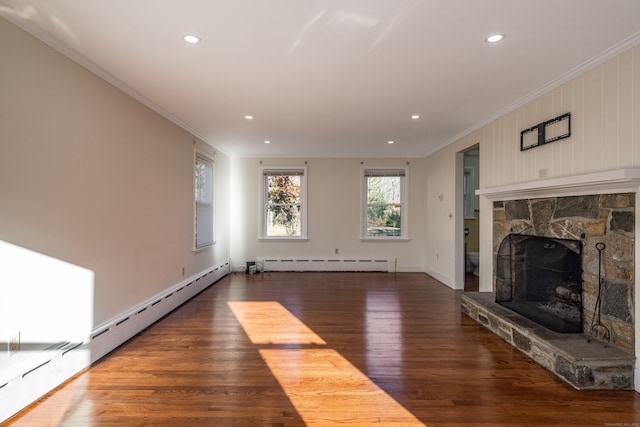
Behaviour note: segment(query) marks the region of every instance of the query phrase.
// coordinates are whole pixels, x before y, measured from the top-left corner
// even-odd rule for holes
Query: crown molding
[[[206,136],[202,134],[190,125],[168,111],[104,69],[65,42],[36,25],[32,21],[23,18],[18,15],[4,14],[2,16],[26,32],[97,76],[115,87],[176,125],[228,157],[232,156],[225,152],[218,147]]]
[[[572,69],[566,73],[549,82],[509,105],[468,128],[449,139],[429,152],[425,154],[425,157],[461,139],[517,109],[575,78],[593,68],[607,61],[640,43],[640,30],[629,37],[614,45],[597,55]]]

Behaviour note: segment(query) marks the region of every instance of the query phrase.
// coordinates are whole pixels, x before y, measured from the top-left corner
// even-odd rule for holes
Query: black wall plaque
[[[570,137],[571,133],[571,113],[566,113],[564,114],[552,119],[541,123],[528,129],[521,131],[520,149],[522,151],[562,139]]]

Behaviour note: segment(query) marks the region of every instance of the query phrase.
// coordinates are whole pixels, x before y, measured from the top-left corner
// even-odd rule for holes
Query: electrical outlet
[[[548,169],[544,168],[539,170],[539,178],[547,178],[548,176]]]
[[[10,335],[8,345],[8,352],[10,356],[20,351],[20,334],[18,331],[18,333]]]

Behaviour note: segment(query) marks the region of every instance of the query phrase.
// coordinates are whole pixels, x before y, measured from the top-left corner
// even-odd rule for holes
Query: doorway
[[[464,291],[479,291],[479,285],[480,255],[479,248],[480,248],[479,239],[480,219],[479,198],[474,192],[479,188],[480,166],[480,149],[478,143],[463,152],[462,185],[463,201],[462,199],[463,222],[464,248]]]

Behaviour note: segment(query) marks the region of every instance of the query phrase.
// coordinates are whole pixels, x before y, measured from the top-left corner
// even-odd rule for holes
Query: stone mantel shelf
[[[608,171],[540,180],[476,190],[476,195],[487,197],[490,201],[500,201],[536,198],[605,194],[632,192],[638,192],[640,185],[640,169],[619,169]]]

